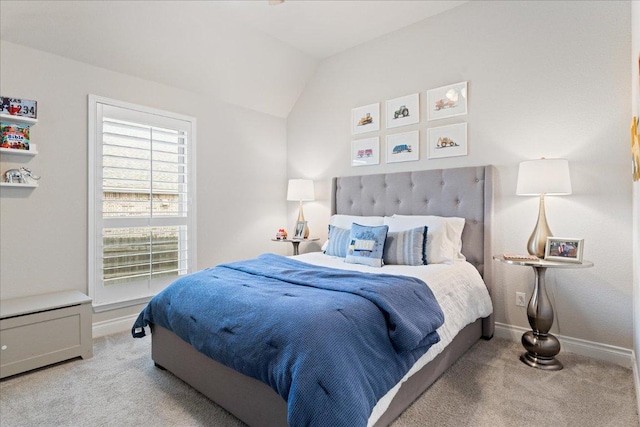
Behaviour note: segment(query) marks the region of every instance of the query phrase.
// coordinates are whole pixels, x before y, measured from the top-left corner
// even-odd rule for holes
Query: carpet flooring
[[[517,359],[522,350],[520,344],[495,338],[489,341],[479,341],[429,389],[393,423],[392,427],[435,426],[504,427],[540,425],[545,426],[593,426],[638,427],[638,418],[632,371],[615,365],[563,352],[558,356],[566,368],[555,373],[528,368]],[[123,333],[94,339],[94,357],[87,360],[77,359],[8,378],[0,381],[0,427],[34,426],[204,426],[239,427],[245,425],[168,372],[155,368],[150,357],[150,338],[132,339],[128,333]]]

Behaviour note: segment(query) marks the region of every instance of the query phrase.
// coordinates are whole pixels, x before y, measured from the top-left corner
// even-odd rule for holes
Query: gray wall
[[[596,262],[592,269],[555,271],[548,278],[549,293],[557,314],[552,333],[632,349],[632,207],[628,134],[631,102],[629,90],[630,2],[478,2],[474,1],[323,61],[288,118],[288,176],[316,179],[318,200],[305,206],[305,214],[313,233],[324,237],[329,213],[328,190],[331,177],[337,176],[489,164],[497,166],[495,252],[523,252],[537,216],[537,198],[514,196],[519,161],[531,159],[560,157],[569,159],[573,186],[572,196],[547,198],[547,217],[555,236],[585,238],[584,258]],[[350,166],[350,109],[381,101],[395,98],[420,91],[423,106],[427,89],[462,81],[469,81],[469,115],[427,123],[424,111],[419,125],[378,132],[383,147],[386,134],[418,129],[421,137],[420,160],[416,162],[385,164],[356,168]],[[495,265],[496,321],[528,328],[525,308],[515,307],[515,292],[524,291],[529,298],[534,274],[529,268]],[[467,121],[469,156],[432,160],[426,160],[426,128]],[[289,218],[292,222],[295,208],[289,209]]]
[[[38,124],[32,127],[31,139],[38,145],[39,154],[30,160],[2,155],[2,172],[9,168],[26,164],[43,177],[35,190],[2,188],[0,207],[0,297],[7,298],[71,289],[87,292],[87,94],[93,94],[197,117],[197,190],[198,268],[204,268],[221,262],[249,257],[268,251],[287,253],[285,245],[274,245],[269,239],[282,224],[286,215],[286,120],[220,102],[203,96],[106,70],[14,44],[1,42],[0,89],[2,95],[38,100]],[[139,307],[94,315],[94,320],[103,321],[139,311]]]

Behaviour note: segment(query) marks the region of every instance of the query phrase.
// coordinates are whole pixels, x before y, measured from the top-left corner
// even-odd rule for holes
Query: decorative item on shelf
[[[567,195],[572,193],[568,162],[566,159],[548,159],[542,158],[537,160],[524,161],[520,163],[517,181],[516,195],[538,195],[540,198],[538,218],[534,229],[528,241],[527,249],[530,254],[539,257],[544,257],[547,242],[547,238],[553,236],[547,222],[544,203],[545,195]]]
[[[545,260],[579,263],[582,263],[584,239],[578,238],[564,238],[548,237],[545,250]]]
[[[13,169],[7,170],[4,174],[4,178],[5,182],[10,183],[29,184],[27,177],[37,181],[42,177],[34,175],[30,169],[23,167],[18,168],[20,169]]]
[[[37,102],[33,100],[5,97],[0,97],[1,102],[0,107],[0,114],[5,114],[14,116],[29,117],[27,118],[37,119]]]
[[[14,123],[10,123],[0,122],[0,147],[3,148],[19,150],[30,150],[30,127],[29,125]]]
[[[287,232],[284,228],[280,228],[277,232],[275,238],[278,240],[282,240],[287,239]]]
[[[306,179],[290,179],[288,182],[287,201],[299,201],[299,213],[297,221],[296,230],[297,231],[300,222],[304,222],[303,234],[299,238],[307,238],[309,235],[309,230],[304,217],[302,201],[313,201],[315,197],[314,194],[314,185],[312,180]],[[296,232],[295,238],[298,237]]]

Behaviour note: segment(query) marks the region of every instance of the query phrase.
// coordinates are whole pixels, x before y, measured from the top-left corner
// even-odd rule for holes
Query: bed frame
[[[460,168],[334,178],[332,184],[331,213],[371,216],[389,216],[395,214],[453,216],[465,218],[462,253],[482,274],[491,296],[492,272],[491,226],[493,214],[493,166]],[[285,400],[265,384],[231,369],[198,352],[189,344],[170,331],[157,325],[152,325],[152,357],[157,367],[168,370],[250,426],[271,427],[287,427],[287,408]],[[494,331],[494,321],[492,315],[466,326],[444,350],[422,369],[403,383],[387,410],[375,423],[376,427],[387,426],[399,415],[480,338],[491,339]]]

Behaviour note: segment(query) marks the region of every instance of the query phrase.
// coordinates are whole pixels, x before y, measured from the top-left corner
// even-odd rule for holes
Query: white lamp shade
[[[290,179],[288,182],[287,201],[314,201],[314,186],[312,180],[304,179]]]
[[[541,159],[520,162],[517,182],[516,195],[567,195],[572,193],[568,161],[565,159],[546,159]]]

